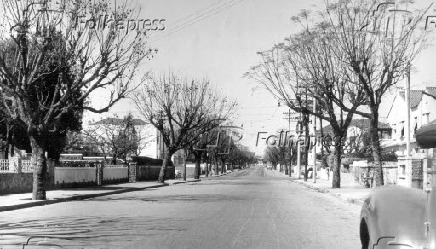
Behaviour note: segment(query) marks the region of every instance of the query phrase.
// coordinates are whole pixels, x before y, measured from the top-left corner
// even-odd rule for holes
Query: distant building
[[[153,158],[158,158],[156,153],[157,149],[156,140],[156,129],[151,125],[140,119],[132,119],[133,127],[129,128],[134,130],[137,136],[140,136],[139,152],[139,156],[145,156]],[[119,129],[124,123],[124,118],[115,118],[109,117],[90,124],[85,127],[91,129],[98,125],[113,126],[113,129]]]
[[[427,151],[419,148],[417,144],[416,145],[415,133],[420,127],[436,119],[436,100],[429,95],[436,96],[436,87],[428,87],[423,90],[410,90],[410,128],[411,154],[424,153],[428,153],[427,157],[434,158],[433,148]],[[398,88],[387,117],[387,122],[392,128],[392,140],[382,143],[382,147],[387,150],[394,151],[399,155],[405,155],[406,145],[406,137],[405,139],[407,112],[405,111],[406,105],[405,93],[403,88]]]
[[[347,135],[346,144],[350,144],[354,141],[364,133],[369,131],[370,127],[370,119],[361,118],[359,119],[354,119],[351,121],[347,130]],[[392,130],[391,126],[388,123],[378,122],[378,129],[379,137],[382,142],[391,140]],[[331,125],[326,125],[328,126],[323,127],[323,137],[330,135],[333,139],[334,135]],[[348,148],[344,148],[344,153],[353,152],[348,150]],[[317,130],[317,136],[320,136],[322,130]],[[320,147],[319,143],[316,144]]]
[[[156,132],[156,141],[155,145],[156,151],[155,158],[158,159],[164,159],[165,155],[167,152],[167,148],[163,141],[161,133],[156,129],[155,128]],[[172,157],[172,161],[175,166],[177,167],[181,167],[184,165],[185,159],[185,155],[184,150],[178,150]]]

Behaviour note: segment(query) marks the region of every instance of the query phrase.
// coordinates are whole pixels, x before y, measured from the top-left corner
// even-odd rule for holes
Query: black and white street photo
[[[0,0],[0,248],[197,248],[388,249],[393,248],[436,249],[436,74],[433,61],[436,56],[436,2],[431,0],[48,0]]]

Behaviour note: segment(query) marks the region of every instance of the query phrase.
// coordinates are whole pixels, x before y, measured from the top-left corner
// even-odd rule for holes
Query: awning
[[[419,129],[416,132],[416,140],[418,144],[421,148],[436,148],[436,120],[434,120],[428,124],[423,126]]]

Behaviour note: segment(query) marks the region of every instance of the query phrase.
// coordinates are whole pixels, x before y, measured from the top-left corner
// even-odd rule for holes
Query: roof
[[[365,129],[369,130],[370,126],[370,120],[368,119],[353,119],[350,123],[349,128],[352,127],[357,127],[361,129]],[[380,130],[391,129],[390,125],[386,123],[378,122],[378,129]],[[332,134],[333,132],[331,125],[329,125],[324,127],[323,128],[323,133],[328,133]],[[317,132],[320,132],[320,130],[317,130]]]
[[[422,99],[422,94],[423,96],[422,90],[410,90],[410,107],[413,108],[417,107],[421,101]],[[399,93],[402,98],[405,99],[405,93],[403,89],[400,93]]]
[[[122,125],[124,121],[124,119],[118,118],[105,118],[93,124],[96,125],[104,124],[109,125]],[[132,119],[133,126],[134,125],[145,125],[148,124],[144,121],[140,119]]]
[[[436,98],[436,87],[427,87],[425,91],[430,95],[435,96]]]

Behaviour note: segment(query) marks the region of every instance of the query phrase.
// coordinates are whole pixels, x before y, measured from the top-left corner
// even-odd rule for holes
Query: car
[[[407,248],[436,249],[436,186],[431,186],[425,190],[398,186],[384,186],[376,189],[365,199],[361,209],[360,220],[360,237],[362,248],[381,249]],[[416,133],[416,141],[421,148],[436,148],[436,122],[432,122],[426,126],[421,127]]]
[[[362,248],[380,249],[385,248],[436,248],[435,240],[436,216],[436,205],[435,191],[430,191],[427,193],[423,190],[398,186],[386,186],[377,189],[372,192],[370,196],[365,199],[361,210],[360,221],[360,237]],[[433,200],[433,205],[427,205],[427,195],[429,195],[429,199]],[[434,215],[427,216],[427,206]],[[429,247],[425,246],[432,245]]]

